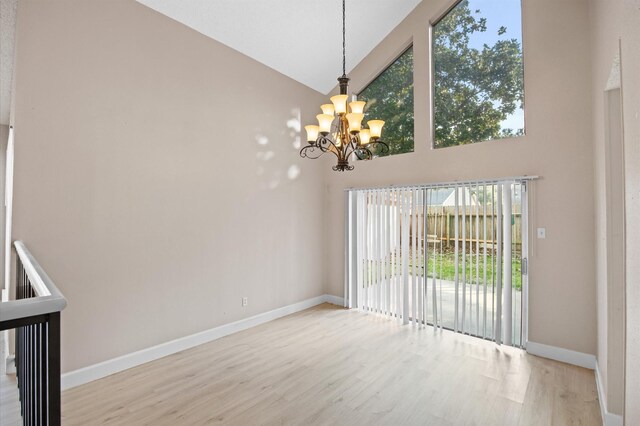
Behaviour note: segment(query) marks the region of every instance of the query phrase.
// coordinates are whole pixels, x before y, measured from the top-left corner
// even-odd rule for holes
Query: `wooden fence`
[[[493,249],[497,241],[497,235],[498,217],[491,212],[487,212],[486,216],[481,213],[477,216],[474,212],[468,212],[463,216],[459,211],[458,218],[458,236],[459,246],[461,246],[464,237],[467,248],[471,242],[474,246],[479,243],[482,248],[484,243],[484,233],[485,219],[487,229],[486,240],[488,249]],[[455,245],[455,220],[456,216],[452,213],[444,212],[445,213],[431,214],[427,214],[427,232],[429,244],[443,244],[445,248],[453,248]],[[515,246],[515,250],[519,252],[522,239],[522,218],[520,213],[515,213],[511,215],[512,231],[512,242]],[[465,223],[465,233],[463,237],[463,220]],[[422,215],[419,215],[419,220],[422,220]],[[475,234],[477,229],[479,229],[479,233]],[[475,238],[478,234],[479,238]]]

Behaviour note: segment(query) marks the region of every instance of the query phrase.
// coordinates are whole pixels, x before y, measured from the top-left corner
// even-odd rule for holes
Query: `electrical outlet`
[[[245,307],[248,305],[248,297],[243,297],[242,300],[242,306]]]
[[[546,229],[544,228],[537,228],[537,238],[540,239],[545,239],[546,237]]]

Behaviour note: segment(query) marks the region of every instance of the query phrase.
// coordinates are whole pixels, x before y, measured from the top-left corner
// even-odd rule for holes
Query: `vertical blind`
[[[347,212],[345,292],[348,306],[390,317],[404,324],[429,325],[521,347],[525,345],[527,336],[527,237],[528,185],[531,177],[498,180],[368,189],[354,189],[346,192]]]

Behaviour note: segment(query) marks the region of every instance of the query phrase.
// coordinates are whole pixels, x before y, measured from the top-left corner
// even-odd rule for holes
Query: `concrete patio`
[[[465,308],[464,333],[493,340],[496,308],[496,299],[495,288],[488,283],[486,287],[486,314],[484,302],[484,284],[478,285],[468,283],[464,285],[459,281],[458,288],[458,308],[459,328],[462,330],[463,290],[465,294]],[[454,281],[435,279],[438,316],[438,325],[450,329],[454,329],[455,311],[455,301],[456,287]],[[522,292],[513,287],[512,312],[512,322],[513,326],[512,341],[514,346],[522,346],[521,338]],[[432,301],[433,279],[428,277],[426,296],[427,314],[427,320],[428,324],[433,324],[433,305]],[[395,305],[396,284],[402,278],[398,276],[392,281],[390,290],[392,306]],[[409,281],[410,294],[409,305],[409,312],[413,312],[412,295],[413,284],[410,276]],[[384,294],[386,289],[383,283],[381,290]],[[418,285],[422,285],[422,278],[418,280]],[[371,286],[373,292],[377,286]]]

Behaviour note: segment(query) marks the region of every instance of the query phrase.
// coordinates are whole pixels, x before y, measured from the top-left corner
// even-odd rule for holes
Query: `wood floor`
[[[0,425],[5,426],[18,426],[22,425],[22,419],[20,411],[20,405],[16,379],[14,374],[8,375],[0,372]]]
[[[419,425],[600,425],[601,421],[593,371],[536,357],[519,350],[452,333],[399,325],[395,321],[330,305],[322,305],[70,390],[63,393],[63,425],[190,425],[213,424],[246,425]]]

